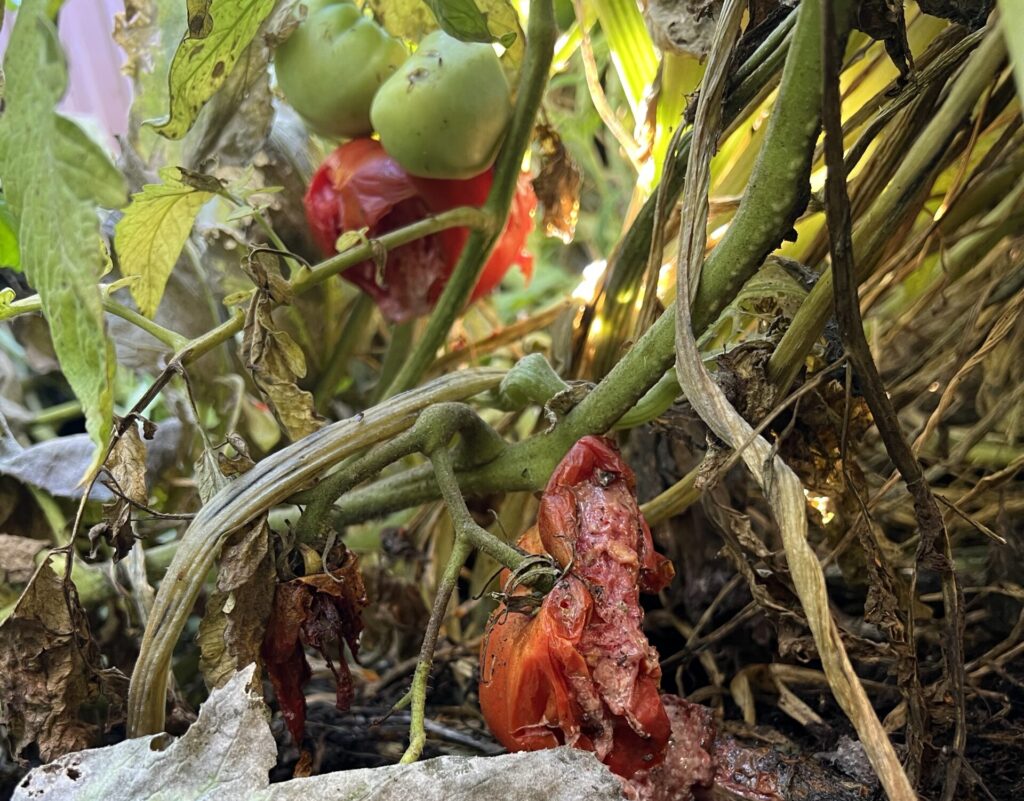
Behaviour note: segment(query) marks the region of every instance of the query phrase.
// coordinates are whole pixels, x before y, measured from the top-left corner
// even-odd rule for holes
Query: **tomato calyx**
[[[466,180],[413,178],[374,139],[364,138],[350,141],[332,152],[314,174],[305,197],[306,217],[315,240],[326,255],[334,255],[339,237],[346,232],[366,231],[366,235],[373,238],[459,206],[483,206],[494,178],[492,169]],[[469,228],[455,227],[410,242],[387,253],[381,266],[370,259],[348,269],[341,275],[372,296],[385,316],[395,323],[428,313],[440,295],[469,238]],[[536,200],[527,177],[521,177],[500,237],[482,271],[470,299],[474,300],[495,289],[512,265],[516,264],[528,279],[532,273],[532,259],[525,249],[526,239],[532,229]]]

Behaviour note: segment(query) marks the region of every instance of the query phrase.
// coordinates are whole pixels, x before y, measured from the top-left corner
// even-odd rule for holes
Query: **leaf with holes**
[[[240,57],[252,41],[261,25],[274,8],[274,0],[191,0],[188,4],[188,30],[177,50],[171,65],[169,77],[170,109],[167,118],[154,127],[157,132],[169,139],[180,139],[191,127],[200,111],[225,81]]]

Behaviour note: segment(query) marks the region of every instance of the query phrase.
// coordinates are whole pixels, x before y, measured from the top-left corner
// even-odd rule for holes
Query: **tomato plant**
[[[371,132],[370,109],[373,98],[381,85],[394,73],[406,58],[407,52],[403,44],[362,13],[352,2],[333,0],[307,0],[307,16],[276,50],[275,61],[277,80],[286,98],[296,111],[314,128],[324,134],[345,137],[365,136]]]
[[[485,201],[494,176],[490,170],[467,180],[422,179],[411,176],[374,139],[356,139],[337,148],[315,172],[305,197],[306,217],[318,245],[328,254],[334,253],[340,234],[366,229],[369,236],[378,236],[434,214],[464,205],[481,206]],[[469,230],[463,227],[447,229],[398,247],[388,254],[382,270],[372,261],[363,262],[345,271],[343,276],[373,297],[384,314],[393,321],[402,321],[428,312],[440,294],[468,239]],[[528,179],[521,177],[506,226],[471,296],[471,301],[493,290],[514,263],[529,277],[532,272],[532,259],[523,249],[532,225],[536,200]]]

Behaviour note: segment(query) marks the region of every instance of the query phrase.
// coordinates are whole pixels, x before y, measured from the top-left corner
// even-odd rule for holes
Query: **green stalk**
[[[505,141],[496,161],[494,181],[483,210],[494,223],[488,230],[473,230],[415,348],[391,385],[381,396],[388,397],[411,388],[418,383],[443,344],[454,321],[463,310],[507,219],[521,169],[522,158],[532,136],[534,121],[546,87],[557,32],[551,0],[531,0],[529,14],[526,49],[515,106]]]
[[[805,3],[799,9],[778,98],[747,193],[727,233],[704,266],[694,307],[694,331],[703,331],[732,299],[736,291],[759,269],[765,256],[776,246],[794,221],[808,192],[810,158],[817,138],[821,93],[820,10],[816,3]],[[615,365],[604,379],[551,431],[513,445],[491,463],[459,475],[460,485],[467,494],[482,494],[497,490],[534,490],[542,487],[559,460],[582,435],[607,432],[665,373],[674,361],[675,312],[672,304]],[[436,482],[429,471],[415,469],[348,493],[337,505],[341,518],[348,523],[425,502],[439,496]]]
[[[497,386],[505,372],[491,369],[476,369],[445,376],[350,419],[334,423],[269,456],[217,493],[197,514],[179,542],[174,559],[161,584],[150,615],[130,685],[127,710],[129,737],[155,733],[163,729],[166,693],[172,653],[202,587],[203,579],[212,567],[225,539],[234,531],[290,497],[337,464],[379,442],[391,439],[410,427],[421,410],[438,403],[461,400]]]
[[[911,148],[884,190],[860,220],[854,233],[854,252],[858,283],[868,276],[876,261],[873,257],[891,236],[893,227],[902,216],[898,212],[932,175],[950,141],[963,124],[985,89],[992,81],[1005,57],[1005,45],[998,30],[991,30],[970,58],[953,84],[943,104]],[[791,384],[832,313],[833,291],[832,270],[827,268],[798,310],[790,326],[769,361],[769,377],[782,392]]]

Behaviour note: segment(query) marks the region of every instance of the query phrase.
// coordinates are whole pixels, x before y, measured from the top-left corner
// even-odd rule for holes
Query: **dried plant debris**
[[[578,219],[582,184],[582,172],[569,153],[555,129],[547,125],[539,125],[536,130],[538,145],[541,155],[541,165],[537,175],[533,180],[533,188],[543,212],[542,225],[545,235],[560,238],[566,245],[573,240]]]
[[[267,776],[276,759],[276,747],[267,722],[267,710],[258,694],[251,689],[255,669],[251,666],[233,676],[222,689],[214,690],[201,708],[196,723],[179,739],[169,742],[166,735],[130,739],[109,747],[73,753],[29,774],[15,790],[12,801],[84,801],[101,797],[108,801],[141,801],[145,799],[172,798],[176,801],[335,801],[344,797],[378,801],[413,798],[423,801],[493,801],[618,801],[622,798],[618,780],[591,755],[574,749],[559,749],[494,757],[446,757],[410,765],[348,771],[269,785]]]
[[[85,715],[84,706],[96,704],[102,699],[108,704],[108,719],[116,719],[126,685],[125,677],[116,671],[100,669],[101,660],[73,585],[64,581],[53,569],[48,559],[39,568],[7,620],[0,624],[0,728],[7,730],[12,754],[18,759],[32,746],[42,760],[47,761],[96,743],[101,732],[94,722],[96,715]]]
[[[647,27],[656,46],[662,51],[695,56],[704,60],[710,51],[718,18],[722,5],[721,0],[648,0],[644,12]]]
[[[264,519],[233,534],[223,548],[219,562],[216,590],[207,598],[204,615],[199,627],[200,667],[208,688],[222,687],[234,672],[249,664],[259,661],[260,645],[264,638],[273,603],[276,574],[271,543],[271,531]]]
[[[319,650],[333,672],[336,683],[336,707],[343,712],[351,704],[354,694],[352,678],[344,653],[346,643],[354,658],[358,657],[358,641],[362,626],[361,615],[367,600],[356,556],[348,551],[342,565],[331,572],[302,577],[278,585],[274,594],[273,608],[262,648],[262,655],[282,713],[296,744],[302,743],[305,723],[306,703],[303,687],[312,675],[304,650],[305,646]],[[339,653],[334,659],[328,650],[335,646]]]

